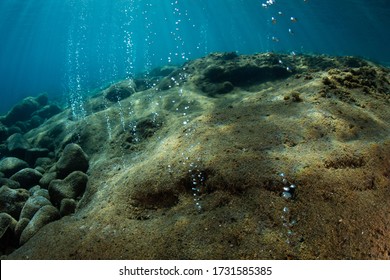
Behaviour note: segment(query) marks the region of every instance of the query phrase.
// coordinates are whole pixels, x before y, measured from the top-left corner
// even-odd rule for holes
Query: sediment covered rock
[[[23,159],[25,156],[27,150],[31,148],[30,144],[29,143],[24,137],[21,133],[16,133],[12,135],[6,140],[7,144],[7,148],[10,154],[16,157]]]
[[[23,231],[20,237],[20,244],[24,244],[26,242],[40,230],[43,226],[60,218],[60,215],[58,209],[53,206],[49,205],[45,205],[37,211],[33,217],[27,225]]]
[[[4,212],[7,213],[16,219],[18,219],[22,209],[25,203],[29,197],[29,192],[25,189],[12,189],[6,186],[2,186],[1,188],[0,186],[0,212]]]
[[[14,174],[22,169],[26,168],[29,166],[28,163],[23,160],[20,159],[15,157],[5,157],[7,158],[3,158],[0,162],[0,173],[1,171],[4,175],[4,176],[8,178]]]
[[[85,173],[89,167],[88,156],[84,152],[79,145],[73,143],[67,145],[64,149],[60,158],[56,164],[56,170],[59,178],[64,178],[72,172],[75,171],[81,171]]]
[[[28,189],[35,185],[39,184],[40,179],[42,178],[42,174],[36,170],[31,168],[25,168],[21,170],[20,170],[10,177],[10,179],[15,181],[19,183],[22,188]]]
[[[84,173],[80,171],[75,171],[70,174],[63,180],[55,180],[51,181],[48,189],[49,191],[50,198],[54,206],[60,206],[61,202],[64,198],[72,199],[76,199],[84,193],[88,179],[88,176]]]
[[[51,205],[51,203],[47,198],[37,195],[39,196],[32,196],[28,199],[23,207],[23,208],[20,215],[20,219],[25,218],[31,220],[36,212],[41,208],[46,205]]]

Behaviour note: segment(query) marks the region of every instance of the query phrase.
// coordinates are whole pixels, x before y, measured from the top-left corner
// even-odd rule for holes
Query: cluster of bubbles
[[[296,235],[292,228],[297,225],[297,221],[293,216],[290,209],[287,204],[283,207],[282,212],[281,218],[283,227],[286,229],[286,237],[287,235],[286,243],[288,244],[292,244],[293,237]],[[283,198],[288,201],[291,200],[295,199],[296,185],[292,183],[289,181],[284,173],[280,173],[279,175],[281,179],[283,186],[281,194],[282,198]]]
[[[66,74],[67,86],[66,90],[68,93],[68,101],[70,105],[73,120],[85,119],[86,111],[84,107],[84,95],[83,93],[85,89],[83,84],[87,79],[87,74],[85,62],[86,60],[85,46],[87,38],[86,37],[86,32],[87,27],[86,22],[87,16],[86,7],[82,1],[81,8],[70,20],[70,25],[68,37],[67,60],[67,70]]]
[[[201,200],[200,196],[202,191],[205,187],[205,175],[200,169],[198,163],[192,162],[191,162],[189,166],[189,170],[188,171],[190,175],[191,181],[191,188],[193,196],[193,200],[195,205],[195,207],[198,212],[202,212],[203,208],[200,200]],[[200,161],[198,158],[198,162]]]
[[[264,8],[271,11],[271,14],[267,22],[273,27],[270,35],[268,39],[274,43],[278,43],[285,39],[285,37],[281,38],[275,34],[278,29],[279,22],[284,22],[279,25],[283,27],[281,28],[286,28],[286,30],[279,34],[285,34],[290,37],[295,35],[295,26],[298,21],[297,17],[293,15],[285,15],[285,12],[281,9],[279,9],[279,1],[275,0],[268,0],[260,5]],[[303,2],[308,2],[307,0],[303,0]],[[286,27],[287,24],[287,29]]]

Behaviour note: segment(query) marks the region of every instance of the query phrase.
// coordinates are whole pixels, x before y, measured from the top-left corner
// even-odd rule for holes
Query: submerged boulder
[[[24,137],[21,133],[15,133],[8,138],[6,142],[7,142],[7,148],[8,150],[11,155],[20,158],[24,158],[27,150],[31,148],[30,144],[29,143]]]
[[[6,213],[0,213],[0,254],[7,253],[7,251],[12,250],[17,244],[17,239],[15,236],[15,230],[17,222],[13,217]]]
[[[28,189],[38,184],[39,184],[40,179],[42,178],[42,174],[36,170],[31,168],[24,168],[16,173],[9,178],[19,183],[22,188]]]
[[[105,98],[112,102],[116,102],[124,99],[130,96],[135,93],[135,90],[136,86],[133,80],[125,80],[127,81],[120,82],[111,86],[106,90],[104,94]]]
[[[12,189],[6,186],[2,186],[1,188],[0,186],[0,212],[4,212],[7,213],[16,219],[18,219],[22,209],[25,203],[29,197],[30,196],[28,191],[24,189]]]
[[[59,178],[64,178],[68,175],[74,171],[81,171],[85,173],[89,167],[88,156],[84,152],[79,145],[72,143],[66,146],[63,151],[62,155],[56,164],[56,170]]]
[[[72,199],[76,199],[80,197],[84,192],[88,181],[88,177],[85,173],[78,171],[74,171],[63,180],[58,179],[51,181],[48,189],[51,201],[52,201],[53,205],[59,206],[62,200],[66,198]]]
[[[14,157],[5,157],[7,158],[3,158],[0,162],[0,173],[1,171],[4,175],[7,178],[11,176],[20,170],[29,166],[26,162],[18,158]]]
[[[14,106],[2,120],[2,123],[7,126],[14,124],[19,121],[24,121],[29,120],[33,113],[35,112],[48,103],[48,97],[45,93],[36,97],[28,97],[24,98],[21,102]]]
[[[60,218],[60,215],[58,209],[53,206],[49,205],[45,205],[37,211],[33,217],[27,225],[23,231],[20,237],[20,243],[21,245],[28,241],[31,237],[35,235],[43,226]]]
[[[41,208],[46,205],[51,205],[50,201],[46,198],[42,196],[36,195],[38,196],[34,196],[30,197],[29,198],[26,202],[21,212],[20,217],[21,218],[23,218],[32,219],[35,213]]]

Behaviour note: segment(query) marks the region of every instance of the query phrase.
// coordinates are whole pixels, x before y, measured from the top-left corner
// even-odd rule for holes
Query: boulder
[[[133,80],[128,80],[115,84],[111,86],[106,90],[104,94],[105,98],[112,102],[117,102],[126,98],[130,96],[135,93],[135,90],[136,86]]]
[[[51,201],[55,206],[60,206],[61,200],[67,198],[72,199],[76,199],[84,193],[88,180],[88,176],[84,173],[80,171],[75,171],[70,174],[63,180],[58,179],[51,181],[48,189]]]
[[[0,181],[0,186],[7,186],[12,189],[18,189],[20,188],[20,184],[17,182],[7,178],[1,178]]]
[[[21,234],[20,239],[20,245],[22,245],[26,242],[40,230],[43,226],[60,218],[60,215],[58,209],[51,205],[45,205],[36,212],[34,216],[27,225]]]
[[[12,251],[13,249],[17,244],[17,239],[15,235],[15,230],[17,222],[13,217],[6,213],[0,213],[0,253],[2,254],[6,254],[9,252],[7,251]]]
[[[15,238],[19,241],[21,234],[23,231],[27,226],[30,221],[30,220],[26,218],[23,218],[18,220],[15,228]]]
[[[8,128],[1,123],[0,124],[0,142],[6,140],[8,136]]]
[[[9,228],[12,232],[13,232],[16,226],[17,222],[13,217],[6,213],[0,213],[0,240]]]
[[[61,200],[60,211],[61,216],[64,216],[72,214],[75,212],[77,204],[75,200],[73,199],[65,198]]]
[[[14,174],[22,169],[26,168],[29,166],[28,163],[18,158],[14,157],[5,157],[7,158],[3,158],[0,162],[0,173],[1,171],[4,175],[4,176],[8,178]]]
[[[52,104],[49,104],[38,110],[33,113],[33,116],[38,116],[44,120],[49,118],[61,112],[62,111],[61,108],[56,105]]]
[[[57,179],[57,173],[55,172],[47,172],[46,174],[45,172],[39,182],[39,185],[43,188],[48,189],[49,186],[51,181]]]
[[[42,174],[36,170],[31,168],[24,168],[16,173],[9,178],[19,183],[22,188],[28,189],[34,186],[34,185],[38,185],[41,178],[42,178]]]
[[[42,106],[35,98],[31,97],[26,97],[28,98],[25,98],[19,103],[12,108],[4,118],[2,121],[6,126],[10,126],[18,121],[24,121],[29,119],[33,112],[37,110]]]
[[[7,213],[16,219],[18,219],[20,215],[22,209],[25,203],[29,197],[29,192],[25,189],[12,189],[6,186],[2,186],[1,188],[0,186],[0,212],[4,212]]]
[[[32,166],[34,166],[35,163],[38,158],[40,158],[47,157],[49,154],[49,150],[45,148],[32,148],[25,151],[25,160]]]
[[[58,176],[60,179],[64,178],[68,175],[74,171],[80,171],[85,173],[89,169],[88,157],[84,152],[79,145],[72,143],[66,146],[63,151],[62,155],[56,164],[56,169]]]
[[[41,208],[46,205],[51,205],[51,203],[47,198],[37,195],[39,196],[33,196],[29,197],[29,198],[24,205],[20,215],[20,219],[22,218],[26,218],[31,220],[36,212]]]
[[[16,133],[12,135],[6,140],[7,144],[7,148],[10,154],[16,157],[20,158],[24,158],[25,156],[26,151],[31,148],[29,143],[28,142],[21,133]]]
[[[39,189],[33,192],[32,196],[41,196],[46,198],[46,199],[50,200],[50,198],[49,193],[47,189],[41,189],[43,188]]]
[[[35,168],[39,166],[40,167],[44,169],[44,170],[48,170],[53,164],[53,160],[51,158],[47,157],[40,157],[36,159],[35,162],[34,166]]]

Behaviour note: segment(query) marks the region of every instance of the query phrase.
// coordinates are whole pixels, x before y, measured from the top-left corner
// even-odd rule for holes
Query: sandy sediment
[[[3,258],[16,259],[390,259],[390,97],[390,70],[354,57],[296,56],[269,54],[238,56],[234,54],[212,54],[145,80],[123,81],[96,94],[84,104],[88,116],[78,121],[66,110],[26,133],[25,137],[35,147],[45,147],[49,140],[57,156],[68,143],[78,143],[89,157],[88,184],[75,212],[45,226],[22,246]],[[293,196],[287,199],[282,194],[287,191]]]

